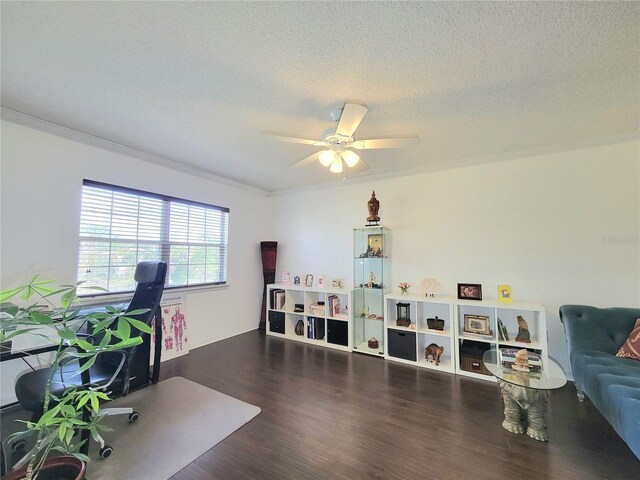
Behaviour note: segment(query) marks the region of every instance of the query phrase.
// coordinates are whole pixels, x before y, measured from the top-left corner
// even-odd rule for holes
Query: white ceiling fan
[[[308,165],[317,160],[324,166],[329,168],[331,172],[338,173],[343,172],[343,161],[350,169],[358,165],[359,170],[366,170],[368,166],[353,149],[357,150],[395,148],[403,148],[419,143],[421,139],[417,136],[400,136],[372,139],[355,140],[354,133],[368,111],[367,107],[353,103],[345,103],[341,111],[332,114],[332,119],[338,123],[335,132],[327,134],[322,140],[316,140],[296,137],[282,133],[266,131],[261,133],[271,136],[277,140],[325,148],[320,151],[316,152],[292,164],[289,168],[296,168]]]

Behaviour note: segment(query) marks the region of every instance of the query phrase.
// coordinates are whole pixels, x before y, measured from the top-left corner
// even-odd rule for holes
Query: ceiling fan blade
[[[397,148],[402,148],[411,146],[420,143],[420,138],[417,136],[400,136],[396,137],[391,137],[378,139],[358,140],[353,143],[353,148],[358,149],[374,149]]]
[[[299,168],[310,164],[319,159],[319,156],[320,152],[316,152],[301,160],[290,165],[289,168]]]
[[[353,167],[349,169],[349,171],[356,172],[361,172],[365,171],[369,169],[369,165],[360,157],[360,159],[357,164]]]
[[[368,110],[367,108],[359,104],[345,103],[340,119],[337,126],[336,133],[343,136],[351,137],[361,122]]]
[[[316,140],[297,137],[278,132],[262,131],[261,133],[272,137],[276,140],[294,143],[304,144],[318,146],[328,146],[327,142],[323,141]]]

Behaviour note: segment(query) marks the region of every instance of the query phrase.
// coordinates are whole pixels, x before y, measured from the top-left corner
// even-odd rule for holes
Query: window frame
[[[148,243],[160,245],[161,258],[157,261],[167,262],[168,270],[171,266],[170,259],[170,245],[175,244],[183,244],[190,245],[189,242],[170,242],[169,237],[169,207],[170,202],[178,202],[191,206],[220,211],[227,214],[226,220],[225,251],[225,260],[224,264],[225,280],[220,282],[208,282],[167,286],[170,277],[167,276],[164,290],[202,289],[207,288],[222,288],[228,286],[228,274],[229,244],[228,240],[230,208],[158,193],[87,179],[83,179],[82,188],[86,186],[108,189],[112,192],[118,192],[126,194],[136,195],[163,201],[162,228],[161,240],[157,242],[153,241]],[[133,293],[135,289],[103,292],[85,293],[79,293],[78,298],[87,298],[124,295]],[[76,276],[77,282],[80,265],[80,243],[89,239],[83,238],[79,230],[78,237]],[[132,244],[139,243],[139,239],[128,241],[120,241],[109,237],[104,243],[128,243]],[[82,205],[79,220],[79,228],[82,223]]]

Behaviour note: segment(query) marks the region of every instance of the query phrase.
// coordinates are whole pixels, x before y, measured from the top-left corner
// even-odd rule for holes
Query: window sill
[[[119,293],[92,295],[85,295],[79,298],[79,304],[82,306],[86,306],[94,304],[106,305],[111,304],[116,304],[129,301],[132,297],[134,292],[117,292]],[[215,285],[199,285],[191,286],[169,287],[164,289],[163,295],[189,293],[198,293],[208,291],[224,290],[231,286],[227,283],[223,284]]]

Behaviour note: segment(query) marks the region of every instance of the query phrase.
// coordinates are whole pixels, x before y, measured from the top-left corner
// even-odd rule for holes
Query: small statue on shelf
[[[518,327],[518,331],[517,336],[515,340],[518,342],[527,343],[531,343],[530,333],[528,327],[526,320],[522,316],[518,315],[517,317]]]
[[[372,337],[372,338],[368,340],[368,347],[372,349],[374,349],[379,348],[379,344],[378,340],[374,337]]]
[[[376,198],[375,191],[373,191],[370,199],[367,203],[368,211],[369,215],[366,220],[368,221],[367,226],[378,225],[380,218],[378,215],[380,202]]]
[[[425,360],[429,360],[429,356],[431,356],[436,366],[439,366],[441,357],[444,351],[444,346],[439,346],[433,342],[425,348]]]

